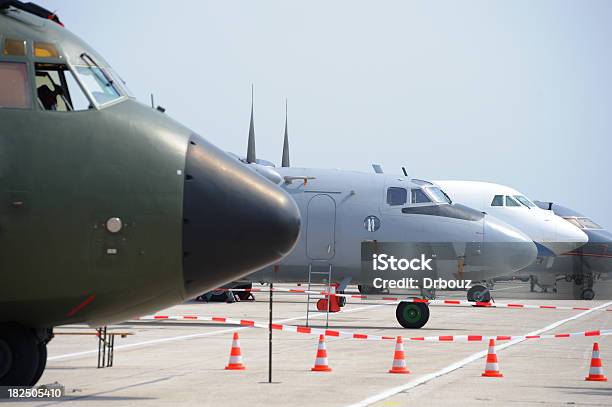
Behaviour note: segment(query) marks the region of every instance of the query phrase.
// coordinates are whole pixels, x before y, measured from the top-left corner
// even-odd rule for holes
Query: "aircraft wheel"
[[[197,301],[206,302],[226,302],[233,294],[225,290],[213,290],[202,295],[196,298]]]
[[[581,298],[584,300],[589,300],[589,301],[594,299],[595,295],[594,291],[591,289],[586,289],[582,291]]]
[[[477,302],[488,302],[491,300],[491,296],[490,292],[488,288],[482,285],[474,285],[468,290],[467,297],[468,301]]]
[[[29,329],[17,324],[5,324],[0,329],[0,386],[30,386],[37,381],[45,367],[40,366],[40,358],[41,354],[38,348],[38,342],[35,336]]]
[[[8,371],[12,363],[12,353],[10,348],[5,341],[0,339],[0,378],[1,380]]]
[[[251,299],[252,296],[254,298],[252,292],[246,291],[237,291],[233,293],[242,301],[252,300]],[[252,283],[247,284],[240,285],[236,287],[234,288],[241,289],[252,289]]]
[[[358,290],[361,294],[365,295],[372,294],[382,294],[383,290],[372,286],[360,285],[358,285]]]
[[[428,305],[424,303],[400,302],[396,309],[396,318],[402,327],[410,329],[417,329],[423,327],[427,322],[430,316]]]
[[[45,343],[39,343],[38,348],[39,346],[39,362],[37,370],[34,378],[30,385],[31,386],[33,386],[38,382],[42,375],[46,367],[47,359],[47,347]]]

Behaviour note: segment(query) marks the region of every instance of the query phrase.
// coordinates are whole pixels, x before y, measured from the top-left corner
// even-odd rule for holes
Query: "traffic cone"
[[[487,354],[485,370],[482,374],[482,376],[487,377],[504,377],[499,370],[497,356],[495,350],[495,343],[494,339],[490,339],[489,343],[488,354]]]
[[[396,342],[392,367],[387,373],[406,374],[410,373],[406,366],[405,356],[403,346],[403,341],[401,336],[398,336]]]
[[[224,368],[227,370],[245,370],[245,366],[243,365],[242,360],[240,345],[239,337],[237,332],[234,332],[228,365]]]
[[[310,370],[313,371],[329,372],[332,370],[328,365],[327,357],[327,353],[325,343],[324,335],[320,335],[319,340],[315,363],[315,366]]]
[[[593,345],[592,355],[590,367],[588,376],[584,379],[587,381],[608,381],[607,377],[603,374],[602,362],[599,353],[599,346],[596,341]]]

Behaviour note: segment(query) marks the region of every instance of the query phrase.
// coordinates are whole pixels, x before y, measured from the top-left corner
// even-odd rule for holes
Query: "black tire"
[[[46,367],[47,359],[47,348],[46,344],[41,342],[38,346],[39,346],[39,364],[34,378],[30,385],[30,386],[34,386],[40,379]]]
[[[370,294],[372,295],[379,294],[383,294],[384,290],[379,288],[376,288],[372,286],[360,285],[358,285],[358,289],[360,293],[361,294],[366,295]]]
[[[207,302],[226,302],[231,294],[224,290],[215,290],[210,292],[203,295],[207,300]]]
[[[402,327],[409,329],[418,329],[424,326],[428,321],[430,313],[427,304],[423,303],[407,302],[400,302],[396,309],[396,318]]]
[[[4,349],[10,349],[8,357],[3,357],[1,363],[0,371],[5,372],[0,379],[0,386],[31,386],[39,377],[36,376],[40,368],[40,352],[38,348],[38,342],[32,331],[18,324],[8,324],[0,326],[0,341]]]
[[[581,298],[584,300],[588,300],[589,301],[594,299],[595,295],[595,294],[594,290],[590,289],[584,289],[581,294]]]
[[[491,295],[489,290],[487,287],[480,285],[474,285],[469,289],[467,293],[467,297],[468,301],[475,302],[489,302],[491,299]]]
[[[242,301],[245,301],[253,299],[254,301],[254,297],[250,291],[237,291],[232,293]],[[245,284],[236,286],[235,288],[238,289],[252,289],[252,283],[248,283],[250,284]]]
[[[345,296],[338,296],[337,299],[338,306],[342,308],[343,307],[345,306],[347,301]]]

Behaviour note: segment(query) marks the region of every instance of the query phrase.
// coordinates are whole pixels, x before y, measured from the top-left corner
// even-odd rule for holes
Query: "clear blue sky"
[[[582,212],[612,229],[612,157],[612,1],[393,1],[369,2],[347,1],[63,1],[43,0],[39,4],[56,11],[68,27],[102,53],[127,82],[138,98],[147,103],[151,92],[168,113],[226,150],[245,154],[250,105],[250,84],[255,83],[255,119],[258,157],[280,162],[285,98],[289,98],[289,116],[292,164],[296,166],[332,167],[370,171],[371,162],[381,163],[387,172],[398,172],[405,165],[411,175],[423,178],[484,180],[510,185],[534,199],[553,200]]]

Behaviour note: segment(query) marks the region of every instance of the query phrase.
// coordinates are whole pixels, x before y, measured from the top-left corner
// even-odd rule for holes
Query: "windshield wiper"
[[[97,77],[102,80],[106,82],[106,86],[113,86],[114,83],[112,79],[107,77],[103,70],[90,55],[84,52],[80,55],[80,56],[83,61],[88,64],[89,67],[92,68],[95,66],[99,71],[100,72],[96,72],[96,70],[92,69],[92,70]],[[101,72],[102,76],[101,78],[100,74]]]

